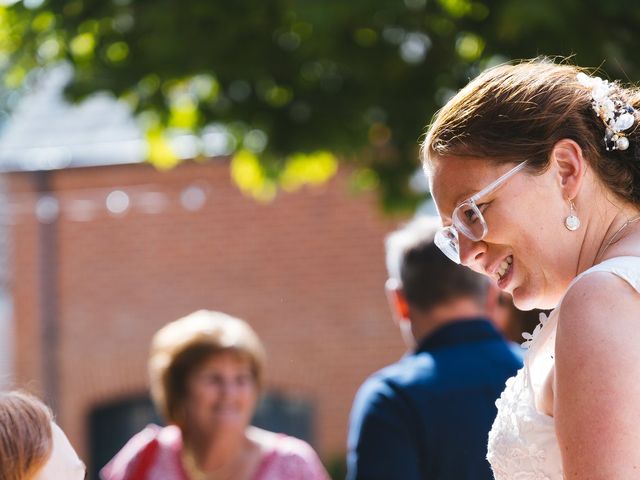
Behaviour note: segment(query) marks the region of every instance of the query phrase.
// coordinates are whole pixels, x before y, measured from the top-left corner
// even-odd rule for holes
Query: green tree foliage
[[[4,65],[6,87],[17,88],[32,69],[64,59],[74,64],[76,76],[68,91],[75,100],[98,90],[108,90],[129,101],[148,131],[151,160],[160,166],[171,166],[176,160],[164,136],[169,128],[201,133],[213,124],[223,126],[234,138],[234,178],[245,191],[269,198],[279,185],[291,188],[304,183],[322,181],[335,172],[335,158],[359,167],[354,182],[359,188],[377,188],[387,209],[412,208],[418,197],[407,184],[418,165],[418,142],[427,121],[448,96],[486,66],[512,58],[542,55],[574,55],[573,61],[582,65],[599,67],[618,78],[640,79],[640,61],[637,45],[640,22],[640,4],[634,0],[300,0],[44,0],[4,1],[12,4],[0,8],[0,65]]]

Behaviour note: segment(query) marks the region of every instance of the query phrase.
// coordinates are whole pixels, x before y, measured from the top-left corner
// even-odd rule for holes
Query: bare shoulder
[[[561,446],[566,479],[632,478],[640,464],[640,352],[637,346],[640,341],[640,294],[626,281],[610,272],[596,272],[583,277],[570,288],[560,306],[558,322],[555,359],[554,414],[558,439]]]
[[[628,368],[634,367],[629,362],[637,356],[640,361],[640,351],[637,347],[640,341],[640,294],[625,280],[610,272],[595,272],[583,277],[570,288],[560,305],[559,312],[556,345],[556,364],[566,362],[588,362],[597,360],[601,367],[591,372],[595,375],[599,372],[606,374],[610,373],[608,368],[620,367],[623,363]],[[633,369],[640,370],[640,362]]]
[[[569,340],[581,342],[595,340],[594,335],[603,342],[607,339],[613,340],[619,332],[633,333],[640,339],[640,294],[627,281],[611,272],[596,272],[585,276],[579,280],[569,289],[560,306],[559,314],[558,333],[559,341]],[[625,335],[626,339],[632,343],[634,334],[630,338]],[[634,332],[626,332],[629,327],[633,327]],[[626,341],[622,337],[619,341]]]

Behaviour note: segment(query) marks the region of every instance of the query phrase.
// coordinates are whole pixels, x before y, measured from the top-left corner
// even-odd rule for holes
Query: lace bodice
[[[507,381],[505,390],[496,402],[498,413],[489,435],[487,457],[492,467],[496,480],[563,480],[562,462],[553,417],[540,412],[536,406],[536,398],[540,397],[544,383],[553,367],[558,308],[547,317],[541,313],[540,322],[532,334],[524,334],[526,341],[523,346],[529,350],[525,355],[524,365],[515,376]],[[601,263],[587,270],[574,279],[573,283],[586,274],[601,271],[611,272],[629,283],[636,291],[640,292],[640,257],[617,257]]]
[[[547,374],[552,366],[553,358],[549,351],[549,346],[555,342],[555,311],[548,320],[542,313],[540,323],[532,335],[526,336],[525,346],[530,349],[525,356],[524,365],[515,376],[507,381],[505,390],[496,402],[498,413],[489,435],[487,457],[492,467],[496,480],[563,480],[560,452],[556,437],[553,418],[537,410],[535,402],[535,387],[541,387],[541,381],[535,383],[532,374],[532,356],[537,353],[536,372],[536,379],[543,377],[543,372]]]

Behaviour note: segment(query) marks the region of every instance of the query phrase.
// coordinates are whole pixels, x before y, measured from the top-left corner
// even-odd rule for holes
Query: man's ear
[[[388,279],[385,285],[386,296],[394,319],[398,324],[403,321],[409,321],[409,307],[403,292],[398,281],[394,279]]]
[[[555,144],[551,153],[551,160],[557,171],[557,177],[563,192],[563,197],[568,200],[574,200],[580,190],[586,169],[587,163],[581,148],[575,141],[568,139],[562,139]]]

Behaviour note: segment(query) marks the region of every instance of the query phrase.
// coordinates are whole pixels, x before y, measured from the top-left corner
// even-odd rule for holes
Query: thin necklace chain
[[[618,237],[621,232],[628,226],[640,220],[640,214],[626,220],[624,224],[614,233],[610,239],[597,255],[594,263],[603,256],[606,251]]]

